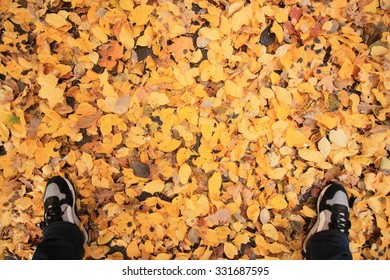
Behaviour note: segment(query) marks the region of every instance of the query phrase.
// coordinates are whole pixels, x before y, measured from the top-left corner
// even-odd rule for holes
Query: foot
[[[303,252],[305,255],[306,251],[307,242],[313,234],[321,231],[330,230],[328,229],[338,230],[344,233],[348,236],[348,230],[350,229],[351,225],[349,218],[349,214],[348,197],[346,192],[344,188],[341,184],[336,183],[332,183],[323,188],[318,198],[317,205],[317,219],[316,221],[309,231],[304,241],[303,246]]]
[[[49,179],[47,183],[44,195],[44,220],[41,224],[41,227],[44,228],[49,225],[55,222],[62,221],[71,223],[75,224],[80,227],[81,221],[77,214],[76,199],[75,190],[72,184],[68,179],[58,176]],[[88,235],[85,229],[83,227],[82,232],[84,239],[84,246],[88,239]]]

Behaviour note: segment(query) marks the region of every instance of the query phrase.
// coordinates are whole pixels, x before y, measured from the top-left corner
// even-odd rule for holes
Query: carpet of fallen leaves
[[[326,181],[337,180],[345,184],[351,204],[350,246],[354,259],[390,259],[390,140],[389,136],[390,92],[390,0],[384,0],[272,0],[208,0],[0,0],[0,259],[30,259],[42,236],[38,225],[43,218],[43,194],[47,179],[56,174],[66,175],[73,181],[79,194],[78,206],[83,223],[89,234],[85,259],[302,259],[302,241],[311,221],[316,217],[315,200]]]

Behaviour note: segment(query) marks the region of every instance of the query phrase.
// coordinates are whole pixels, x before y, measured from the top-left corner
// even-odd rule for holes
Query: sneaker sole
[[[73,204],[71,208],[71,214],[75,224],[80,227],[81,223],[81,219],[80,218],[77,214],[76,197],[76,193],[75,189],[73,185],[67,178],[63,178],[67,184],[72,194],[73,198]],[[84,237],[84,243],[83,245],[85,246],[88,240],[88,234],[85,228],[83,227],[81,228],[80,229]]]
[[[306,249],[307,243],[311,236],[317,231],[319,224],[320,220],[318,214],[319,216],[319,210],[320,204],[324,195],[324,194],[329,187],[333,185],[331,184],[329,184],[322,189],[319,195],[317,202],[317,217],[316,221],[312,227],[310,229],[305,238],[303,243],[302,250],[303,255],[306,255]]]

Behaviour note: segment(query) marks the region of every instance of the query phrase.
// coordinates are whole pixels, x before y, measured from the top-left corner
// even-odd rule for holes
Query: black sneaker
[[[344,188],[341,184],[336,183],[332,183],[323,188],[318,198],[317,205],[317,219],[316,221],[309,231],[303,243],[303,254],[306,255],[306,250],[307,242],[313,234],[322,231],[330,229],[335,229],[340,231],[344,233],[348,236],[349,234],[348,230],[350,229],[351,225],[349,218],[349,214],[348,197],[346,192]]]
[[[72,184],[69,180],[60,176],[56,176],[48,180],[45,191],[44,196],[44,220],[41,224],[42,229],[54,222],[60,221],[69,222],[75,224],[80,227],[81,221],[78,215],[77,216],[76,198],[74,186]],[[87,231],[83,228],[81,228],[84,238],[84,245],[87,243],[88,237]]]

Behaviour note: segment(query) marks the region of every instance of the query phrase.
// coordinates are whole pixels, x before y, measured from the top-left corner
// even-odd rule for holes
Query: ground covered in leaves
[[[315,200],[326,181],[337,180],[345,184],[351,204],[350,246],[354,259],[390,259],[389,95],[390,91],[389,0],[335,0],[331,1],[291,0],[216,1],[120,0],[0,0],[0,259],[30,259],[42,235],[38,226],[43,218],[43,194],[47,179],[56,174],[67,175],[80,193],[78,203],[83,223],[89,234],[85,259],[302,259],[302,241],[308,227],[315,216]]]

